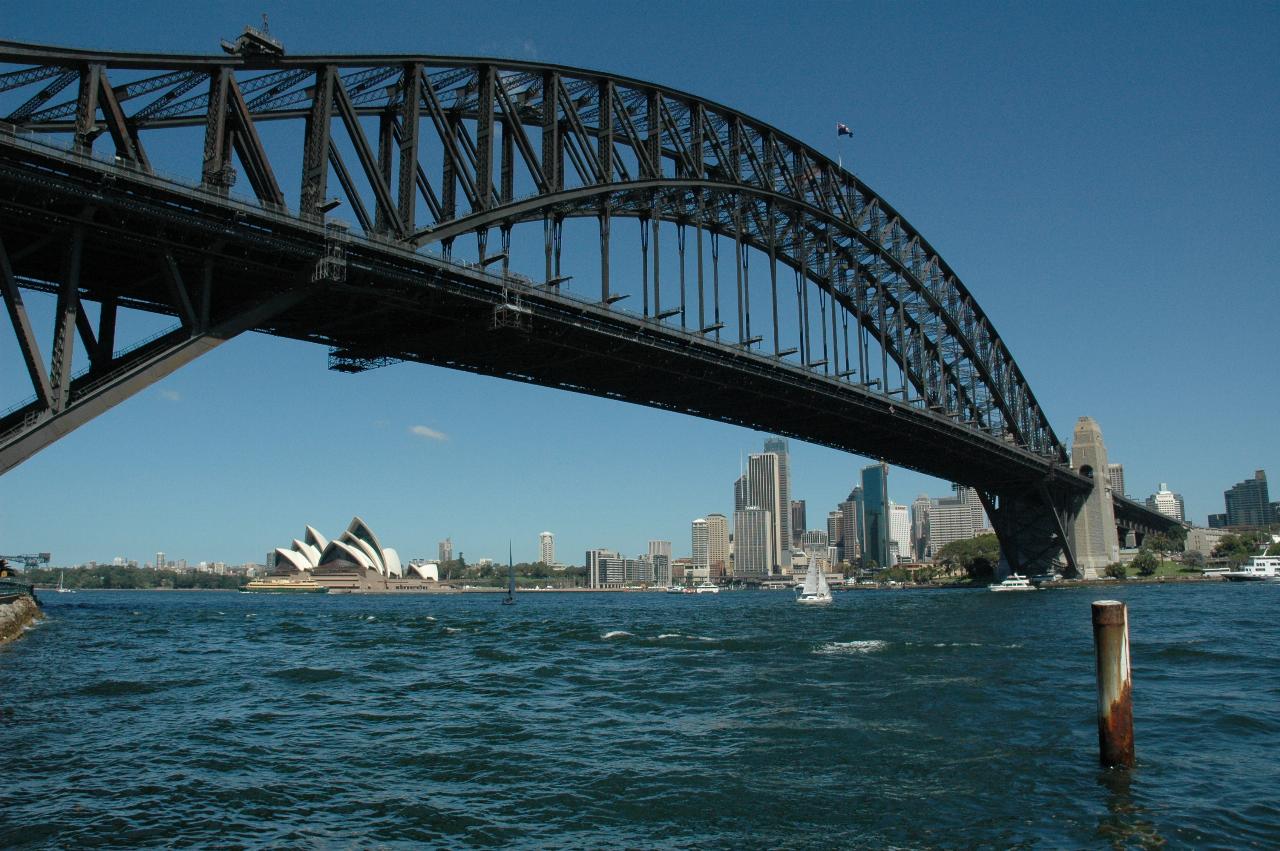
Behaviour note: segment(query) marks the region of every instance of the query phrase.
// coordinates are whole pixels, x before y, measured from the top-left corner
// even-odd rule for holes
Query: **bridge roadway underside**
[[[314,280],[318,261],[330,248],[323,225],[58,152],[45,153],[0,144],[0,234],[22,287],[57,293],[68,274],[70,247],[79,233],[79,299],[175,316],[190,333],[224,326],[274,297],[289,306],[247,326],[250,330],[328,345],[347,358],[413,361],[607,397],[754,428],[872,457],[980,488],[998,513],[997,496],[1023,507],[1035,502],[1064,522],[1092,484],[1066,467],[936,413],[851,383],[668,325],[508,279],[376,241],[345,240],[345,280]],[[506,315],[516,320],[494,328],[495,307],[518,302]],[[0,433],[12,430],[25,411],[18,411],[0,422]],[[1056,537],[1060,523],[1039,524],[1038,538]]]

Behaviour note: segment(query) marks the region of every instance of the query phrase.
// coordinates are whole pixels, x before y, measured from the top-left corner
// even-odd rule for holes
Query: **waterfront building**
[[[1109,463],[1107,469],[1109,483],[1113,494],[1126,495],[1124,470],[1123,465],[1118,463]]]
[[[453,547],[451,538],[447,537],[438,543],[438,559],[440,563],[448,562],[453,560]]]
[[[895,545],[896,557],[890,564],[895,564],[900,560],[908,560],[912,551],[911,544],[911,523],[909,507],[891,502],[889,504],[889,531],[890,541]]]
[[[154,569],[160,570],[165,568],[165,560],[166,556],[163,551],[157,551],[155,558]]]
[[[926,549],[930,557],[936,557],[943,548],[954,541],[970,539],[979,534],[985,517],[985,512],[976,512],[966,492],[973,492],[970,488],[956,487],[954,496],[932,500],[928,512]]]
[[[711,578],[721,578],[730,574],[730,538],[728,518],[724,514],[714,513],[706,515],[707,529],[707,545],[709,570]]]
[[[540,559],[543,564],[550,565],[555,564],[555,555],[554,536],[552,532],[545,531],[539,534],[540,554]]]
[[[930,546],[930,533],[929,520],[932,501],[926,494],[921,494],[913,502],[911,508],[911,535],[913,560],[921,562],[931,557]]]
[[[670,549],[668,541],[668,550],[664,553],[651,551],[645,559],[649,567],[649,575],[644,581],[650,584],[658,586],[669,586],[672,582],[672,573]]]
[[[863,468],[861,476],[862,500],[862,534],[859,538],[862,550],[861,563],[863,569],[872,565],[883,567],[891,564],[889,548],[888,475],[888,465],[882,462]]]
[[[312,526],[306,526],[303,539],[295,539],[290,548],[277,548],[271,555],[266,568],[275,575],[302,573],[333,589],[361,591],[402,590],[416,586],[418,582],[438,580],[438,571],[428,568],[428,563],[415,560],[408,565],[402,565],[396,549],[382,546],[374,531],[360,518],[356,516],[339,538],[328,540]],[[202,568],[216,573],[225,572],[225,564],[217,562]]]
[[[1228,516],[1224,513],[1218,514],[1209,514],[1207,520],[1207,526],[1213,529],[1224,528],[1228,526]]]
[[[1154,510],[1180,521],[1185,521],[1185,505],[1182,495],[1173,493],[1168,489],[1167,484],[1162,482],[1157,492],[1146,499],[1146,505]]]
[[[829,564],[829,541],[827,533],[823,530],[807,530],[802,534],[801,548],[809,562],[816,561]]]
[[[1275,514],[1270,503],[1268,487],[1265,471],[1257,470],[1252,479],[1247,479],[1235,485],[1224,493],[1227,526],[1264,526],[1274,521]]]
[[[800,547],[803,535],[806,530],[806,500],[791,500],[791,530],[793,547]]]
[[[706,518],[696,518],[691,525],[691,563],[695,571],[705,576],[710,576],[710,570],[708,526]]]
[[[735,512],[734,521],[734,576],[742,578],[761,578],[769,576],[774,563],[773,558],[774,547],[771,539],[772,519],[769,511],[758,507],[750,506]]]
[[[600,588],[607,587],[608,577],[605,562],[618,559],[620,554],[611,550],[599,548],[586,550],[585,563],[587,574],[587,584],[589,588]],[[617,582],[621,583],[621,572],[617,577]]]
[[[794,536],[792,524],[792,505],[789,472],[789,452],[788,441],[783,437],[773,436],[764,441],[764,450],[766,454],[773,454],[777,456],[777,495],[778,505],[774,523],[779,557],[779,565],[783,573],[791,573],[791,556],[794,545]]]

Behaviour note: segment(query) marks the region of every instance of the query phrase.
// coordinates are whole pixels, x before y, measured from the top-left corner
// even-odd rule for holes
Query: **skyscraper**
[[[708,561],[712,578],[719,578],[727,575],[729,567],[730,548],[728,520],[725,515],[717,513],[707,514],[706,521],[707,525],[708,553]]]
[[[862,538],[864,534],[863,500],[863,490],[860,485],[853,488],[845,501],[838,505],[838,510],[841,514],[841,525],[839,535],[840,556],[843,561],[854,563],[862,554]]]
[[[900,559],[910,559],[912,554],[911,539],[911,521],[908,507],[904,505],[899,505],[891,501],[889,505],[889,539],[896,544],[897,553]]]
[[[889,527],[887,483],[888,467],[884,462],[865,467],[861,472],[863,508],[863,534],[860,541],[862,549],[862,564],[864,568],[873,564],[882,568],[890,564]]]
[[[843,552],[844,548],[842,535],[843,523],[843,511],[838,510],[827,513],[827,526],[828,546],[837,550],[835,558],[837,562],[844,559]]]
[[[540,550],[540,560],[545,564],[550,565],[555,563],[555,558],[554,535],[550,531],[545,531],[539,534]]]
[[[806,530],[806,500],[791,500],[791,530],[793,547],[799,548]]]
[[[773,563],[772,520],[768,511],[757,507],[748,507],[735,512],[734,525],[734,573],[735,577],[754,578],[762,578],[770,575]]]
[[[767,452],[748,456],[745,488],[746,508],[757,508],[768,512],[770,520],[768,547],[770,554],[771,568],[777,568],[784,572],[790,572],[789,516],[786,528],[787,538],[783,538],[784,530],[778,519],[789,515],[789,503],[782,500],[780,472],[780,457],[775,453]]]
[[[451,539],[447,537],[445,540],[438,542],[438,560],[442,563],[452,561],[453,557],[453,549]]]
[[[1162,482],[1157,492],[1146,499],[1147,506],[1161,513],[1180,521],[1185,520],[1185,505],[1182,495],[1173,493],[1168,490],[1167,484]]]
[[[710,577],[710,568],[708,526],[706,518],[699,518],[692,521],[691,528],[691,569],[695,579],[700,580]]]
[[[1224,493],[1228,526],[1262,526],[1271,523],[1274,515],[1270,505],[1268,486],[1265,471],[1257,470],[1252,479],[1247,479],[1235,485]]]
[[[741,510],[749,506],[749,500],[748,479],[745,472],[734,482],[734,512]]]
[[[165,554],[163,551],[156,552],[154,568],[158,570],[166,569]],[[268,567],[270,567],[272,563],[268,562]]]
[[[1124,496],[1128,493],[1125,489],[1125,478],[1123,465],[1118,463],[1108,463],[1108,478],[1113,494]]]
[[[929,519],[933,501],[926,494],[921,494],[913,502],[911,509],[912,537],[912,548],[913,558],[917,561],[923,561],[931,556],[929,545],[930,532]]]
[[[651,557],[655,555],[663,555],[670,559],[672,552],[672,542],[663,540],[650,540],[648,544],[648,555]]]
[[[779,565],[784,573],[789,573],[791,569],[791,553],[794,545],[793,536],[791,494],[789,475],[789,452],[788,443],[785,438],[774,436],[765,440],[764,447],[765,453],[771,453],[777,456],[778,500],[778,509],[775,515],[775,530],[778,537]]]

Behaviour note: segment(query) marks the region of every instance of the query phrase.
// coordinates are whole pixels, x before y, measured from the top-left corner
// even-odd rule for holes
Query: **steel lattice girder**
[[[146,163],[138,132],[208,123],[211,91],[183,98],[203,81],[225,73],[232,85],[228,141],[242,156],[257,194],[267,204],[282,204],[265,151],[251,129],[254,122],[305,118],[314,113],[319,75],[333,75],[338,112],[360,156],[362,170],[376,197],[377,222],[357,213],[366,229],[385,228],[418,246],[455,230],[454,181],[467,194],[472,230],[553,215],[645,215],[704,226],[764,250],[772,242],[778,261],[797,269],[875,333],[926,403],[1043,456],[1065,461],[1065,453],[1010,353],[973,297],[931,246],[883,199],[819,152],[786,134],[735,110],[690,95],[629,78],[538,63],[416,56],[205,57],[98,53],[0,42],[0,61],[26,66],[0,77],[0,82],[20,92],[54,78],[29,106],[5,119],[29,131],[91,133],[85,121],[110,131],[125,158]],[[432,128],[447,154],[445,184],[438,193],[419,167],[404,169],[394,188],[389,173],[381,174],[355,118],[393,114],[419,118],[416,134]],[[669,189],[691,180],[707,182],[728,204],[673,203],[671,193],[652,206],[615,200],[654,181]],[[494,123],[510,134],[520,167],[539,192],[534,204],[510,202],[510,166],[494,167]],[[85,116],[84,79],[80,99],[42,108],[72,71],[83,77],[89,70],[103,76]],[[879,328],[879,315],[857,310],[851,294],[861,287],[886,303],[886,320],[905,329]],[[433,221],[421,224],[404,218],[414,186],[422,191]],[[582,186],[614,187],[594,204],[568,203],[563,192]],[[350,196],[358,194],[335,150],[327,154]],[[151,75],[113,88],[104,81],[117,70]],[[796,240],[778,239],[779,217],[789,217]],[[404,92],[418,91],[420,102],[407,106]],[[110,101],[100,121],[94,101]],[[402,140],[412,136],[401,123],[394,133]]]

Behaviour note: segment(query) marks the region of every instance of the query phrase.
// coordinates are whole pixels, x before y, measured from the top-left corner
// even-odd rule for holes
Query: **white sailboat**
[[[809,564],[803,585],[796,599],[797,604],[808,605],[828,605],[834,600],[824,572],[819,569],[816,560],[812,560]]]
[[[76,592],[72,589],[64,587],[65,570],[60,574],[58,588],[55,590],[59,593],[74,593]]]

